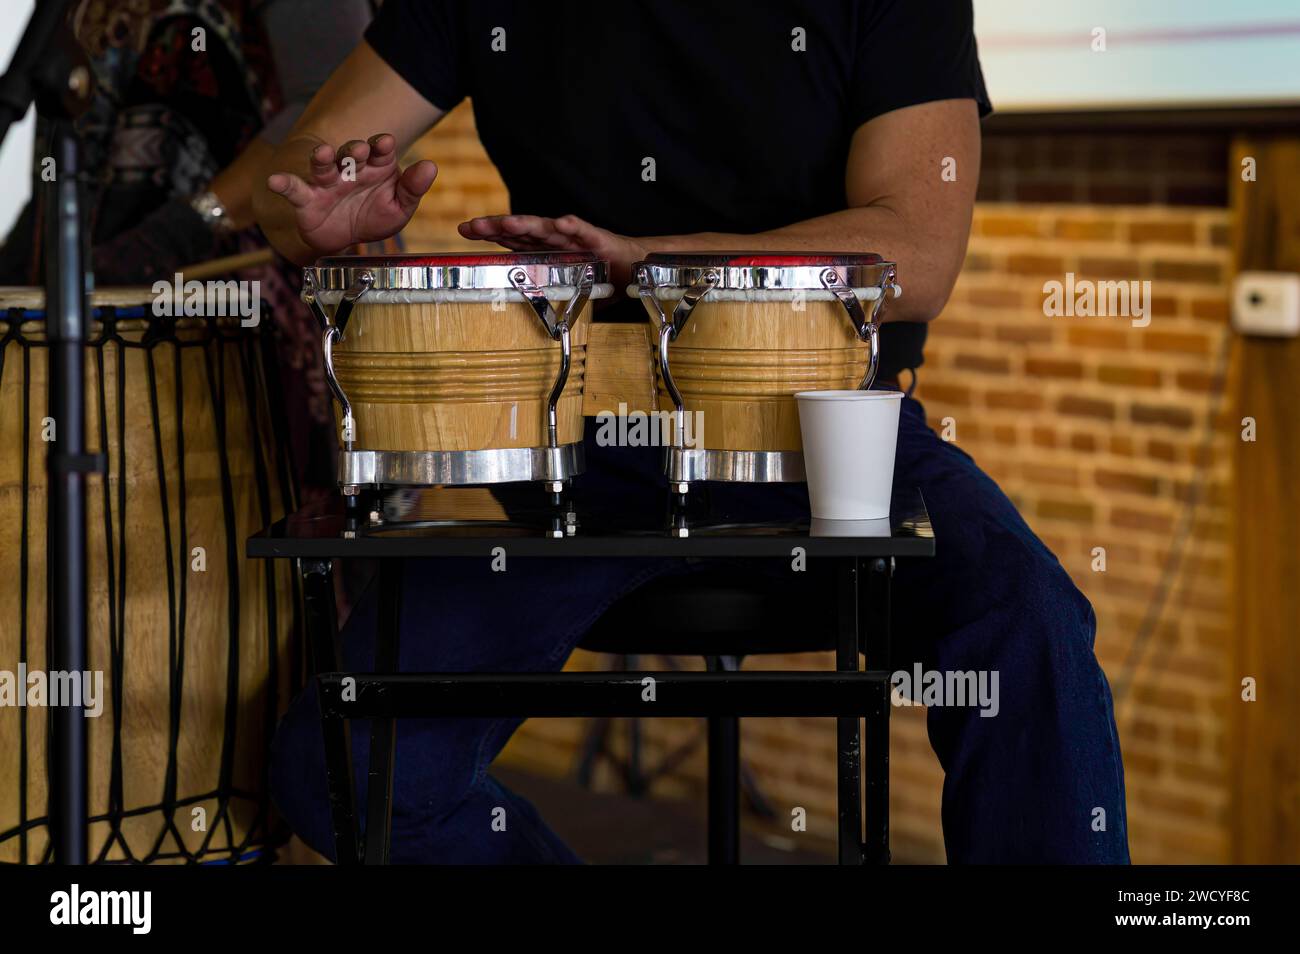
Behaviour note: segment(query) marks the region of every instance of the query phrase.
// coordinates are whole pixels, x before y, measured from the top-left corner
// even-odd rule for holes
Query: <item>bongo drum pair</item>
[[[327,376],[336,398],[343,438],[339,482],[347,495],[366,488],[542,481],[555,486],[582,471],[582,396],[591,302],[611,296],[606,264],[579,253],[326,258],[304,271],[304,294],[323,325]],[[692,481],[802,481],[804,476],[795,392],[870,387],[879,361],[879,324],[887,297],[898,294],[895,265],[874,254],[657,254],[633,266],[637,283],[627,291],[642,298],[653,330],[645,359],[657,380],[658,410],[671,417],[665,471],[683,491]],[[689,414],[703,421],[702,433],[691,435],[683,423]]]
[[[90,859],[97,861],[228,861],[254,858],[277,840],[265,781],[267,749],[279,715],[297,684],[302,655],[293,631],[292,579],[289,567],[243,560],[243,541],[293,508],[291,477],[279,452],[283,435],[272,415],[274,361],[261,328],[242,327],[238,318],[157,317],[147,288],[96,292],[86,356],[86,447],[106,457],[107,471],[88,478],[86,492],[88,666],[102,673],[102,714],[87,720]],[[0,298],[0,670],[42,674],[48,667],[46,522],[48,429],[47,388],[48,347],[42,290],[7,288]],[[0,707],[0,863],[49,861],[47,762],[49,709],[12,703]]]

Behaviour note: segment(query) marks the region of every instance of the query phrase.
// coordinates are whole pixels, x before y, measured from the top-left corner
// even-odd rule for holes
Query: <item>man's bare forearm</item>
[[[312,247],[303,239],[301,217],[284,195],[273,193],[266,184],[271,173],[292,175],[305,182],[312,182],[311,155],[323,143],[336,150],[353,141],[365,142],[383,134],[390,134],[396,142],[397,154],[401,155],[418,137],[441,118],[444,112],[427,101],[390,67],[363,41],[330,77],[307,106],[294,127],[263,168],[253,195],[253,207],[262,229],[273,246],[292,261],[307,265],[321,255],[341,251],[337,248]]]
[[[844,210],[762,233],[750,234],[704,233],[636,239],[647,251],[709,251],[874,252],[900,264],[899,283],[907,292],[885,309],[885,321],[929,321],[938,315],[949,296],[965,255],[967,229],[958,236],[949,235],[938,241],[926,235],[926,230],[903,220],[896,212],[884,207],[865,207]]]
[[[949,100],[909,107],[879,117],[859,127],[852,140],[845,173],[848,208],[754,235],[707,233],[635,240],[651,250],[718,250],[737,249],[877,253],[899,265],[899,283],[906,293],[885,309],[885,321],[930,321],[944,308],[965,259],[980,164],[979,114],[974,100]],[[944,175],[948,168],[960,170],[960,175]]]
[[[267,178],[272,172],[291,173],[305,179],[310,176],[310,159],[312,151],[323,144],[325,140],[304,132],[294,131],[283,143],[276,147],[258,171],[252,196],[254,213],[269,243],[287,259],[301,265],[308,265],[321,254],[307,245],[300,236],[293,206],[282,197],[270,191],[266,185]]]

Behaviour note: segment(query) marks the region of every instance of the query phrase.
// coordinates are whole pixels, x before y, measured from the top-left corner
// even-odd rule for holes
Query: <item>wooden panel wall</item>
[[[1300,339],[1243,338],[1239,343],[1234,414],[1228,426],[1237,426],[1243,417],[1255,418],[1256,441],[1234,441],[1235,665],[1228,697],[1233,794],[1231,815],[1233,860],[1240,863],[1300,863],[1300,417]],[[1300,138],[1251,135],[1234,142],[1231,176],[1236,224],[1234,249],[1238,270],[1300,271]],[[1248,676],[1257,680],[1257,702],[1242,701],[1241,681]],[[1242,159],[1255,158],[1257,181],[1242,182]]]

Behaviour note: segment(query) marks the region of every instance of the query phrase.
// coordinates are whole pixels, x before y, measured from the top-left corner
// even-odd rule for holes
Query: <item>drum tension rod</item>
[[[570,332],[589,297],[595,270],[589,265],[583,268],[562,315],[558,316],[544,290],[531,282],[524,268],[513,268],[507,278],[536,314],[550,338],[561,343],[561,358],[560,367],[548,398],[547,416],[548,446],[553,453],[559,448],[558,429],[558,406],[570,374],[572,353]]]
[[[649,268],[643,265],[638,272],[638,295],[651,303],[659,319],[658,359],[660,376],[674,406],[674,427],[673,445],[665,450],[670,461],[677,455],[685,455],[684,440],[686,411],[683,398],[673,378],[670,367],[669,344],[677,338],[686,325],[695,308],[721,280],[719,272],[712,268],[707,269],[685,290],[674,308],[670,319],[657,295],[653,277]],[[689,482],[673,480],[674,490],[680,497],[689,491]]]
[[[312,267],[303,270],[303,286],[302,299],[309,305],[323,329],[322,346],[323,360],[327,383],[343,410],[345,451],[352,452],[354,444],[354,422],[350,402],[335,374],[332,353],[334,343],[342,339],[345,327],[357,302],[373,286],[375,279],[373,272],[366,270],[361,272],[343,294],[331,319],[318,299],[315,277]]]
[[[900,290],[894,281],[896,271],[891,266],[883,277],[871,314],[868,318],[857,295],[849,288],[835,269],[827,268],[822,271],[820,277],[823,286],[832,293],[845,309],[859,339],[869,344],[869,365],[858,390],[869,390],[877,375],[880,355],[879,329],[886,300],[890,293],[898,294]]]

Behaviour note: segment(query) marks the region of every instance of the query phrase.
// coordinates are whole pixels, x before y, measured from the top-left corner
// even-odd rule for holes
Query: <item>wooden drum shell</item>
[[[561,343],[550,338],[534,311],[518,299],[496,304],[455,300],[398,304],[368,303],[362,297],[351,314],[343,338],[332,347],[335,374],[350,403],[354,418],[354,450],[403,451],[456,451],[547,446],[548,399],[561,366]],[[581,441],[583,432],[582,407],[591,303],[584,304],[571,330],[571,363],[567,382],[557,408],[559,444]],[[336,402],[336,417],[343,414]]]
[[[841,303],[803,298],[800,311],[793,296],[760,301],[701,300],[675,341],[669,342],[669,370],[687,411],[702,413],[702,434],[698,446],[711,450],[762,451],[802,451],[795,392],[817,390],[851,390],[859,387],[869,367],[870,345],[859,339]],[[675,408],[655,360],[659,410],[671,411]],[[657,343],[658,317],[649,307],[652,325],[650,338]],[[665,301],[665,311],[676,302]]]

